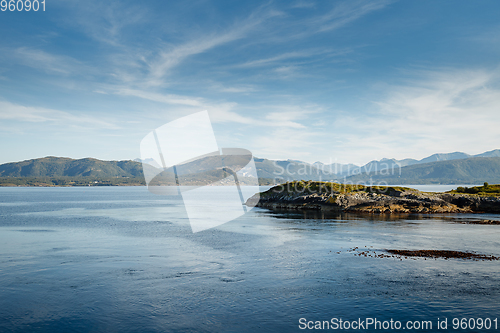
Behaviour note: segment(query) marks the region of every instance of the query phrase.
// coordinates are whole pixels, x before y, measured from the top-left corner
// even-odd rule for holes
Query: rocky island
[[[441,193],[423,192],[406,187],[382,186],[349,185],[330,182],[308,181],[295,181],[275,186],[268,190],[248,199],[247,204],[274,210],[314,210],[336,212],[353,212],[379,214],[398,214],[417,213],[421,214],[444,213],[500,213],[500,185],[490,185],[486,183],[482,186],[469,188],[457,188],[457,190]]]

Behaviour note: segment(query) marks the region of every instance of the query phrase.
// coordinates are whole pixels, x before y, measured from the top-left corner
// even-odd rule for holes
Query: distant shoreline
[[[143,177],[120,177],[106,178],[84,177],[0,177],[0,187],[98,187],[121,186],[147,186]],[[455,188],[459,186],[479,186],[479,184],[447,183],[448,184],[434,183],[414,184],[397,184],[383,185],[387,187],[395,187],[402,186],[415,188],[423,186],[436,187],[447,186]],[[212,184],[204,182],[197,182],[195,181],[186,183],[184,186],[233,186],[233,184]],[[272,182],[272,179],[264,178],[259,178],[259,186],[274,186],[279,185]],[[162,186],[176,186],[172,184]],[[427,192],[423,188],[419,191]],[[241,184],[243,187],[247,184]],[[432,190],[429,192],[437,192]]]
[[[146,186],[144,178],[140,177],[82,177],[0,177],[0,187],[88,187],[111,186]]]

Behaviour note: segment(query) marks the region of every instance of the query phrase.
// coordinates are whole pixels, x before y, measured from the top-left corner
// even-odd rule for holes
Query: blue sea
[[[382,327],[386,323],[415,324],[404,331],[433,332],[441,331],[466,332],[497,331],[495,318],[500,319],[500,261],[467,261],[459,259],[406,259],[357,256],[360,249],[383,254],[385,249],[435,249],[469,251],[500,256],[500,225],[480,225],[456,223],[462,219],[500,219],[499,215],[418,215],[396,218],[384,215],[362,216],[349,214],[327,215],[316,213],[278,213],[256,208],[237,219],[215,228],[196,233],[192,233],[181,197],[163,197],[149,193],[145,187],[84,187],[80,188],[0,188],[0,332],[302,332],[318,326],[334,331],[334,323],[344,322],[336,331],[398,331]],[[454,317],[477,326],[453,329]],[[224,194],[224,186],[207,189],[214,197]],[[490,320],[490,329],[476,329],[480,318],[483,324]],[[365,326],[370,320],[381,323],[381,328]],[[353,330],[351,325],[363,322],[364,328]],[[431,321],[432,328],[423,326],[423,321]]]

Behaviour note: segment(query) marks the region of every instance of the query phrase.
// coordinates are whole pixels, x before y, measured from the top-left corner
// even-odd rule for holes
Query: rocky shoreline
[[[500,213],[500,197],[494,196],[483,196],[468,194],[442,193],[435,193],[421,192],[410,188],[394,187],[370,187],[358,185],[354,185],[343,191],[341,184],[329,185],[333,183],[311,182],[294,182],[276,186],[266,191],[247,199],[247,205],[255,206],[275,210],[312,210],[334,212],[352,212],[378,214],[401,214],[416,213],[423,214],[446,213]]]

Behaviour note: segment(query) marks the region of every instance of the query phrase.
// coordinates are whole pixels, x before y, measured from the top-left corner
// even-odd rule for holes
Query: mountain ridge
[[[392,158],[383,158],[379,160],[373,160],[361,166],[356,165],[351,163],[347,164],[338,163],[326,164],[318,161],[311,164],[318,166],[324,170],[340,170],[340,172],[333,172],[336,174],[342,176],[350,176],[354,174],[365,173],[369,173],[373,171],[379,171],[396,167],[403,167],[411,165],[452,160],[479,157],[500,157],[500,149],[496,149],[479,154],[473,155],[461,152],[443,153],[436,153],[418,160],[417,159],[407,158],[399,160]],[[309,164],[308,162],[295,161],[300,163]]]
[[[255,157],[254,160],[259,178],[266,184],[297,180],[332,181],[358,183],[356,182],[384,181],[394,184],[453,183],[464,183],[500,182],[500,148],[475,155],[470,155],[459,152],[444,154],[434,154],[419,161],[412,159],[399,160],[385,158],[378,161],[372,161],[363,166],[356,169],[341,170],[337,173],[327,165],[318,162],[311,164],[294,160],[271,160]],[[135,183],[144,183],[143,168],[142,163],[136,160],[104,161],[94,158],[73,159],[66,157],[48,156],[41,158],[9,163],[0,165],[0,178],[48,178],[68,178],[121,179],[129,178],[135,179]],[[211,179],[216,178],[216,172],[220,173],[214,161],[209,158],[203,158],[178,166],[178,173],[199,182],[202,173]],[[354,164],[346,164],[348,169]],[[236,161],[232,161],[238,165],[242,163]]]
[[[477,184],[485,182],[496,183],[500,183],[500,157],[471,157],[471,158],[422,163],[399,168],[390,174],[378,171],[345,177],[345,181],[352,183],[368,183],[372,182],[396,185],[403,184],[428,184],[437,183],[458,184],[462,183]]]
[[[48,156],[42,158],[32,159],[19,162],[13,162],[0,165],[0,177],[142,177],[142,163],[131,161],[126,160],[122,161],[104,161],[93,158],[74,159],[63,157]]]

